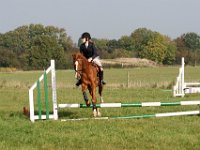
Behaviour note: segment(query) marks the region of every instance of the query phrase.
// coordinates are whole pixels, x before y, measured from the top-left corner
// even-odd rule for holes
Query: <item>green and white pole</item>
[[[170,102],[142,102],[126,103],[106,103],[96,104],[97,108],[113,108],[130,107],[148,107],[165,106],[176,106],[193,105],[200,105],[200,100],[196,100],[192,101],[186,101]],[[86,104],[58,104],[58,108],[92,108],[92,105],[89,107],[86,106]]]
[[[40,85],[39,79],[37,82],[37,99],[38,109],[38,113],[39,119],[41,119],[42,113],[41,99]]]
[[[87,118],[70,119],[61,119],[61,121],[72,121],[87,120],[92,120],[90,119],[98,120],[113,119],[135,119],[150,118],[168,117],[177,116],[195,115],[199,115],[200,113],[200,111],[199,110],[196,110],[192,111],[187,111],[177,112],[161,113],[153,114],[139,115],[125,116],[121,116],[107,117]]]
[[[199,115],[200,113],[200,111],[198,110],[194,110],[196,111],[187,111],[177,112],[161,113],[151,114],[143,115],[127,116],[123,116],[119,117],[121,116],[113,117],[110,118],[116,118],[121,119],[119,118],[124,119],[133,119],[148,118],[152,118],[157,117],[155,118],[161,117],[165,117],[178,116],[193,115]]]

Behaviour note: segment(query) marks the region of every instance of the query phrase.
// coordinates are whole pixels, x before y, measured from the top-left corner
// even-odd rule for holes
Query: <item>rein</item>
[[[82,65],[80,69],[78,69],[77,70],[78,66],[78,63],[77,66],[76,65],[77,68],[75,68],[76,75],[77,74],[78,74],[82,75],[85,68],[84,69],[83,63],[83,59],[79,59],[81,58],[78,59],[74,62],[78,62],[79,64],[79,61],[82,61]]]
[[[74,69],[76,74],[75,75],[76,79],[79,73],[80,77],[81,75],[82,77],[83,73],[87,71],[86,69],[89,69],[87,68],[89,64],[88,63],[90,62],[86,61],[88,60],[81,57],[80,57],[76,59],[75,60],[75,65]]]

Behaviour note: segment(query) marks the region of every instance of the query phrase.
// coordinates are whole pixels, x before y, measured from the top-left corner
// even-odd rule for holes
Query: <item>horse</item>
[[[100,117],[101,115],[101,114],[98,108],[97,110],[96,104],[97,100],[96,95],[96,87],[98,87],[98,92],[100,96],[100,100],[102,104],[103,102],[102,92],[103,90],[103,85],[102,85],[98,76],[98,70],[101,68],[98,68],[98,66],[90,62],[88,62],[87,58],[83,56],[80,52],[79,52],[72,55],[73,59],[74,68],[75,72],[75,78],[80,79],[81,79],[81,85],[82,89],[83,97],[87,106],[90,107],[90,102],[89,100],[86,92],[88,88],[90,94],[92,98],[92,103],[93,113],[94,117]]]

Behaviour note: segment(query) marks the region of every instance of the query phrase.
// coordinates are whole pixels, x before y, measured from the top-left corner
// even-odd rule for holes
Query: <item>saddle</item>
[[[94,66],[96,69],[97,73],[97,77],[99,77],[100,73],[100,67],[96,64],[94,62],[90,62],[92,66]]]

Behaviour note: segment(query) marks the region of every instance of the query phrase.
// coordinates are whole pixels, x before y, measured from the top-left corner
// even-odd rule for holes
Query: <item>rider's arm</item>
[[[93,54],[92,59],[93,59],[98,56],[96,47],[93,43],[92,46]]]

